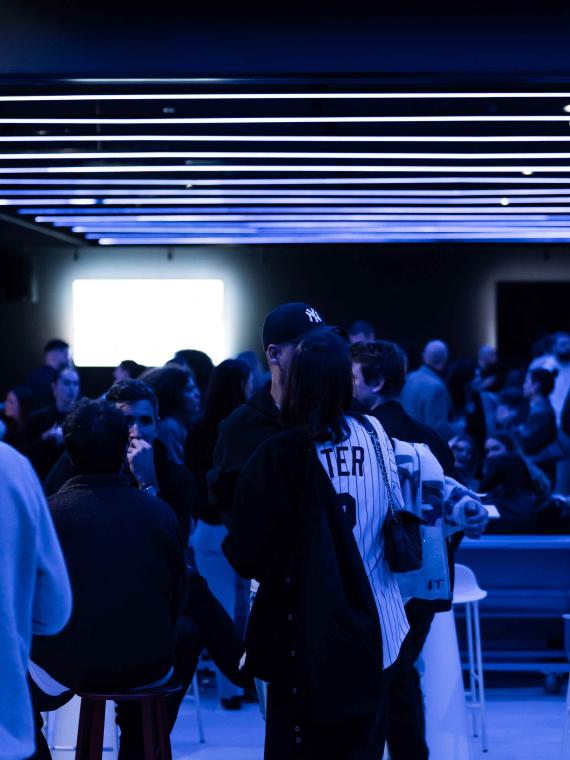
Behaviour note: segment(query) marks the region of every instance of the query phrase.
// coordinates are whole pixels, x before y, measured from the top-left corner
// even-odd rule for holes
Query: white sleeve
[[[72,593],[65,563],[46,500],[37,477],[29,464],[27,483],[29,490],[29,497],[34,503],[36,518],[36,581],[32,617],[32,634],[49,635],[59,632],[68,622],[72,608]]]

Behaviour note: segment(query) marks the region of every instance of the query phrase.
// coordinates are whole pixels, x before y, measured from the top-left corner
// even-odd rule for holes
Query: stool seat
[[[166,698],[179,693],[182,689],[181,685],[169,683],[161,686],[121,691],[91,692],[77,692],[79,697],[94,700],[121,702],[128,701],[140,701],[146,699]]]
[[[182,691],[182,687],[174,683],[160,686],[122,691],[113,691],[79,692],[78,695],[81,699],[81,704],[75,760],[102,760],[105,702],[112,701],[117,703],[128,702],[139,703],[142,722],[143,760],[172,760],[166,704],[166,699]]]

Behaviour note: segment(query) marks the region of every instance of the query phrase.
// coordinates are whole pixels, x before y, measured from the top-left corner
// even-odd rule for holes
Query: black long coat
[[[317,457],[313,443],[300,431],[288,431],[275,436],[259,447],[242,471],[237,486],[229,534],[222,545],[226,556],[238,573],[246,578],[257,578],[260,586],[251,614],[246,637],[247,667],[255,677],[285,686],[290,693],[296,693],[312,722],[333,722],[372,714],[377,708],[381,688],[382,648],[379,618],[368,579],[349,523],[340,506],[335,492]],[[350,701],[339,699],[339,694],[351,694]]]

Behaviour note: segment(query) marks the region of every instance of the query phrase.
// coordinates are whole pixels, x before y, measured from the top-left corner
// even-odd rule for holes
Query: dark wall
[[[265,314],[283,300],[305,300],[322,310],[329,321],[345,325],[355,318],[371,320],[381,336],[401,341],[414,354],[426,340],[438,337],[448,341],[453,354],[473,354],[482,342],[496,342],[496,283],[503,281],[570,281],[570,248],[562,247],[454,246],[336,246],[328,248],[297,246],[262,248],[193,249],[189,247],[171,249],[171,260],[166,248],[96,248],[75,250],[65,247],[28,248],[20,254],[34,260],[36,302],[0,301],[0,337],[3,359],[0,374],[0,391],[20,379],[41,360],[43,343],[49,338],[58,335],[73,343],[71,320],[71,284],[74,278],[169,277],[223,277],[226,287],[226,324],[230,352],[259,346],[260,327]],[[139,309],[154,309],[153,303],[126,305],[135,330]]]

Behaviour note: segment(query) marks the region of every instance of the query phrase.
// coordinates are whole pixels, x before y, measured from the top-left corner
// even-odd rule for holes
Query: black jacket
[[[132,688],[150,683],[166,675],[172,665],[176,636],[176,622],[184,600],[186,568],[179,527],[171,509],[161,500],[134,489],[127,478],[120,475],[85,475],[72,478],[48,501],[69,573],[73,595],[73,612],[68,625],[56,636],[34,638],[31,658],[55,679],[75,690]]]
[[[195,482],[193,477],[186,467],[168,459],[165,446],[156,439],[153,445],[155,469],[159,491],[158,496],[174,510],[180,526],[184,543],[188,544],[191,516],[195,498]],[[48,497],[55,494],[66,482],[76,474],[68,454],[65,450],[52,468],[43,482],[44,491]]]
[[[44,478],[59,458],[64,449],[63,442],[57,443],[54,439],[42,440],[42,434],[55,425],[62,426],[67,414],[58,411],[53,404],[32,413],[28,419],[26,427],[26,436],[25,453],[29,458],[41,481]]]
[[[252,674],[297,692],[300,708],[315,722],[325,723],[362,716],[377,711],[381,685],[382,657],[381,630],[376,606],[350,523],[337,503],[336,494],[315,452],[314,443],[300,431],[292,430],[275,436],[258,448],[245,467],[238,481],[228,535],[223,544],[224,553],[238,573],[247,578],[255,577],[261,582],[249,620],[246,639],[247,666]],[[350,699],[338,698],[349,693]]]
[[[270,382],[257,391],[247,402],[236,409],[220,424],[218,437],[214,451],[212,468],[208,473],[209,501],[222,512],[231,512],[234,494],[240,472],[250,457],[261,444],[276,434],[283,431],[278,408],[270,394]]]

